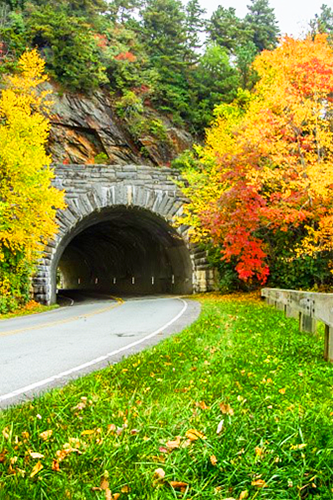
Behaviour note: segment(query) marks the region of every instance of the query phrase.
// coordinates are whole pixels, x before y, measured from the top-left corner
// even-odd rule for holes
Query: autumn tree
[[[263,283],[268,279],[270,265],[278,256],[276,244],[283,250],[286,245],[293,246],[289,259],[305,256],[316,257],[333,249],[333,198],[332,194],[333,176],[333,136],[331,127],[333,80],[333,54],[325,35],[318,35],[315,39],[297,40],[285,38],[280,46],[273,51],[264,51],[255,59],[254,66],[260,79],[252,93],[242,91],[232,105],[221,105],[216,110],[216,121],[207,133],[205,146],[197,149],[201,163],[195,168],[191,167],[185,173],[189,186],[183,190],[191,200],[184,220],[195,228],[197,238],[209,240],[221,246],[222,259],[233,262],[240,278],[245,281],[256,279]]]
[[[44,152],[49,130],[49,122],[45,115],[49,108],[50,102],[46,91],[39,89],[47,79],[44,73],[44,62],[35,50],[23,55],[19,62],[20,73],[7,77],[0,99],[0,311],[26,301],[28,297],[29,279],[35,264],[43,249],[43,245],[53,236],[57,228],[55,221],[56,209],[64,207],[63,193],[50,185],[54,174],[50,166],[51,158]]]

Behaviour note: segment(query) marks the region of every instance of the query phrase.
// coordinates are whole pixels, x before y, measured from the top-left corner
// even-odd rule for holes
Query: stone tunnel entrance
[[[58,276],[58,288],[106,292],[112,294],[155,294],[166,293],[187,294],[192,293],[192,264],[189,251],[180,235],[162,218],[147,210],[132,207],[118,206],[97,213],[85,218],[68,237],[63,240],[59,248],[54,270]]]
[[[165,293],[186,294],[214,289],[215,283],[214,273],[207,261],[205,251],[189,242],[188,234],[189,228],[184,225],[174,228],[181,215],[186,201],[177,185],[181,178],[178,172],[167,168],[155,168],[137,165],[58,165],[55,169],[54,185],[65,191],[67,208],[57,213],[58,232],[46,247],[33,281],[33,292],[36,300],[49,305],[56,301],[57,277],[60,285],[68,289],[85,290],[115,294],[142,294]]]

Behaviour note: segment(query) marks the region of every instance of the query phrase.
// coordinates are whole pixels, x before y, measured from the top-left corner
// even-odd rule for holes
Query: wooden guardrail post
[[[317,322],[312,316],[304,314],[305,313],[300,313],[299,316],[299,328],[301,332],[313,333],[314,335],[317,331]]]
[[[324,358],[326,361],[333,362],[333,327],[329,326],[330,325],[325,325],[325,337],[324,354]]]

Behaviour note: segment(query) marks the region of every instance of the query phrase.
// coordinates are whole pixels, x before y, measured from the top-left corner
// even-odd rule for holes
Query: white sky
[[[270,7],[274,9],[277,21],[282,34],[287,34],[296,37],[302,36],[307,31],[309,20],[313,18],[316,13],[319,14],[321,5],[325,4],[333,9],[333,0],[270,0],[269,3]],[[209,15],[220,5],[226,8],[234,7],[238,16],[242,18],[247,14],[247,6],[251,2],[248,0],[200,0],[201,5],[207,10],[207,15]]]

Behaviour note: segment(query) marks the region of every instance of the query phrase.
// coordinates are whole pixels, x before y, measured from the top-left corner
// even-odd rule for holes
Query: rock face
[[[115,111],[111,98],[106,91],[99,90],[88,96],[75,93],[62,93],[50,85],[54,105],[52,109],[51,124],[52,125],[48,148],[55,162],[78,164],[108,163],[113,164],[144,163],[152,166],[169,165],[172,159],[185,149],[190,148],[193,142],[191,135],[184,131],[176,128],[166,119],[161,117],[153,109],[145,109],[143,118],[148,123],[159,123],[163,128],[164,136],[159,138],[148,130],[144,132],[140,131],[132,132],[130,120],[121,120]]]

